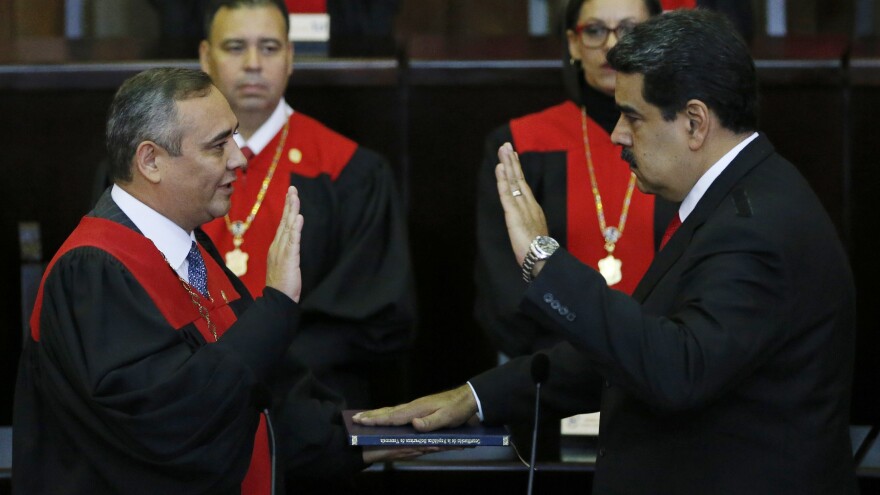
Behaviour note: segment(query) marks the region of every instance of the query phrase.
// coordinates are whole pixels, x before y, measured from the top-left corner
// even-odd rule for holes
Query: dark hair
[[[210,38],[211,28],[216,14],[221,8],[225,7],[232,10],[246,7],[249,8],[269,6],[275,6],[280,12],[284,20],[285,28],[285,34],[289,32],[290,28],[289,23],[289,13],[286,4],[284,0],[211,0],[204,10],[203,27],[206,39]]]
[[[576,28],[581,9],[584,3],[592,0],[570,0],[566,7],[564,19],[564,29],[574,30]],[[662,13],[662,7],[659,0],[642,0],[647,10],[650,17],[657,15]]]
[[[722,14],[702,9],[671,11],[641,24],[609,51],[606,59],[615,70],[627,74],[642,74],[644,78],[643,96],[646,102],[658,107],[666,120],[673,120],[678,112],[685,108],[687,101],[694,99],[700,100],[716,113],[724,127],[737,133],[753,130],[757,128],[757,81],[755,67],[747,46],[728,19]]]
[[[587,85],[579,61],[571,63],[572,58],[567,42],[563,42],[562,46],[563,74],[563,83],[567,93],[572,100],[579,105],[583,104],[584,95],[587,90]],[[594,0],[569,0],[566,8],[561,31],[563,40],[565,40],[567,30],[574,30],[577,26],[580,10],[584,3]],[[645,6],[650,17],[655,16],[662,13],[662,7],[659,0],[643,0]]]
[[[115,182],[131,182],[132,176],[131,164],[137,148],[143,141],[152,141],[164,148],[173,156],[179,156],[183,130],[178,126],[176,102],[206,95],[210,92],[212,85],[210,77],[205,73],[197,70],[178,68],[156,68],[144,71],[125,81],[116,93],[110,106],[106,130],[106,145],[110,163],[109,170],[111,179]]]

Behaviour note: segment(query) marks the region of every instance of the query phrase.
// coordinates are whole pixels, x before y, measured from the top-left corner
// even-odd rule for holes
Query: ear
[[[294,45],[292,41],[288,41],[289,50],[288,51],[288,72],[287,70],[288,79],[292,74],[293,70],[294,52]]]
[[[702,148],[711,129],[711,115],[709,110],[705,103],[699,100],[693,99],[687,102],[684,113],[686,118],[686,122],[688,135],[688,143],[689,147],[692,151],[696,151]]]
[[[167,151],[152,141],[143,141],[137,147],[134,158],[134,173],[142,177],[148,182],[154,184],[161,182],[162,171],[161,162],[167,159],[168,155]]]
[[[202,40],[199,45],[199,57],[200,67],[203,72],[210,74],[209,67],[209,59],[208,52],[210,49],[210,43],[206,40]]]

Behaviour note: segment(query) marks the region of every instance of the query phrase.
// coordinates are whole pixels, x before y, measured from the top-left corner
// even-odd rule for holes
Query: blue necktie
[[[203,295],[207,294],[207,275],[204,261],[199,251],[197,243],[193,241],[189,252],[187,256],[188,266],[188,276],[190,285],[197,289]]]

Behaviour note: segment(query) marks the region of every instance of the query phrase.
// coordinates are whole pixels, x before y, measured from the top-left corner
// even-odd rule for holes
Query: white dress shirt
[[[689,192],[682,202],[679,209],[679,218],[683,222],[695,208],[699,201],[714,181],[727,167],[740,152],[751,142],[758,137],[758,133],[755,132],[730,150],[704,173]]]
[[[169,264],[181,278],[189,283],[187,255],[195,238],[193,231],[188,233],[179,226],[134,197],[119,186],[114,184],[111,190],[111,197],[125,215],[129,217],[142,234],[153,242],[156,247],[164,256]]]
[[[240,148],[247,147],[257,156],[273,138],[277,135],[294,111],[287,103],[284,99],[280,99],[276,108],[270,116],[247,141],[238,133],[234,134],[234,139]]]

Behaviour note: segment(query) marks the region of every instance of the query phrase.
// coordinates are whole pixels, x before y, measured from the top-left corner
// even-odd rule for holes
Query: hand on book
[[[363,411],[353,416],[353,421],[359,424],[371,426],[379,426],[411,424],[416,430],[424,432],[431,431],[441,428],[459,426],[469,421],[476,422],[477,405],[469,386],[465,384],[455,389],[440,393],[423,397],[405,404],[368,411]]]

